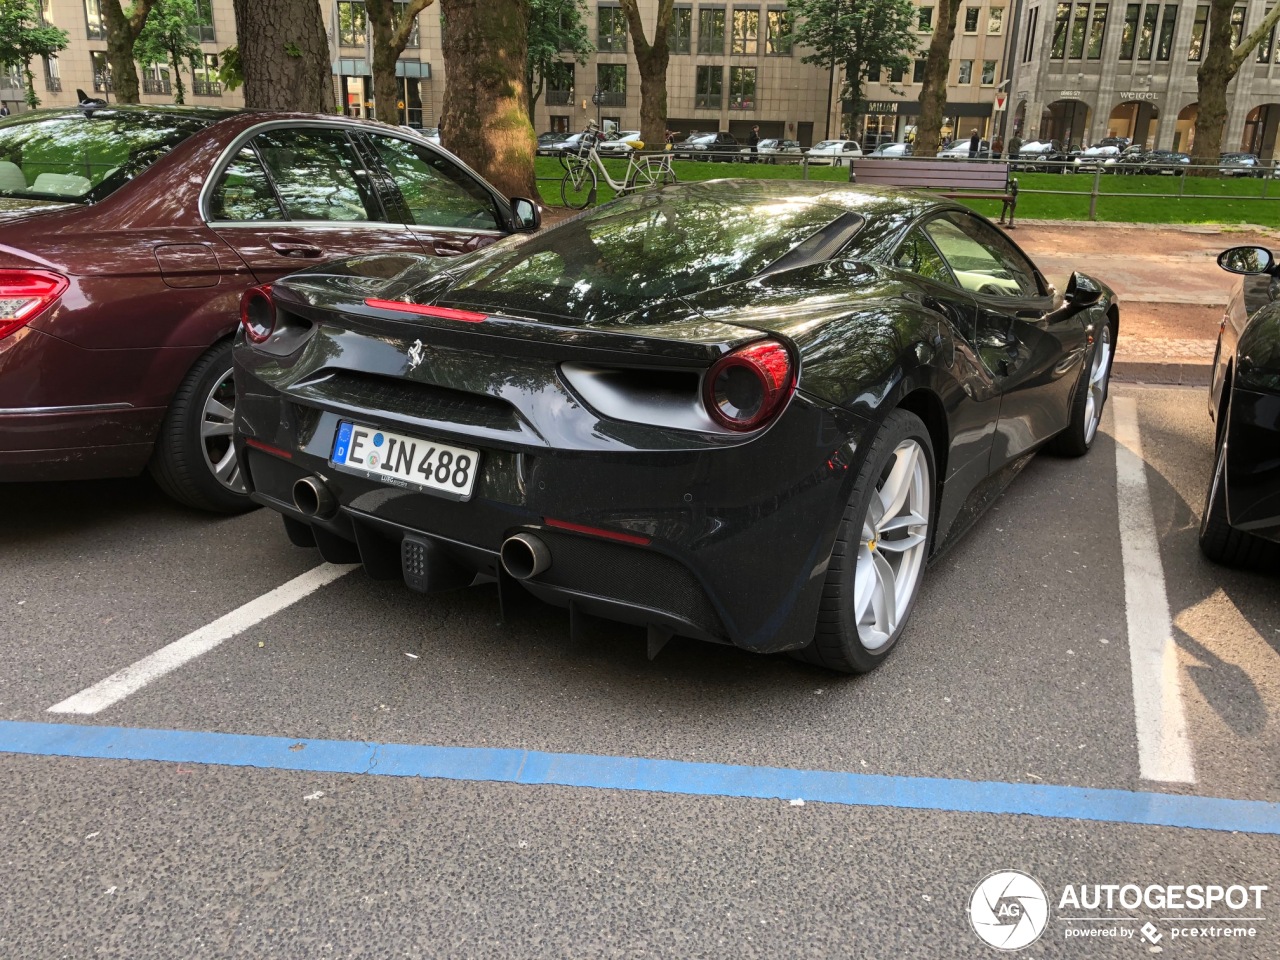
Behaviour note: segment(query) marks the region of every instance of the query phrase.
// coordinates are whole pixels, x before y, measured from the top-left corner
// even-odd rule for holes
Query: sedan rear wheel
[[[920,419],[907,411],[892,411],[869,448],[843,516],[828,567],[814,640],[798,656],[812,663],[843,672],[867,672],[878,666],[900,637],[923,581],[931,530],[934,482],[934,458],[928,431]]]
[[[149,467],[151,474],[167,495],[192,507],[219,513],[239,513],[252,508],[233,444],[235,399],[231,341],[225,341],[215,346],[197,361],[176,393],[164,420]]]

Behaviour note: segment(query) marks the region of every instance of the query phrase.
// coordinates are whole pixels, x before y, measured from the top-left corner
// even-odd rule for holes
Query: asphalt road
[[[1195,781],[1159,783],[1141,778],[1120,526],[1113,410],[1090,456],[1077,461],[1038,456],[960,545],[932,566],[907,635],[882,670],[863,678],[836,677],[797,663],[676,638],[650,663],[641,632],[600,623],[574,642],[564,613],[546,608],[502,624],[492,587],[429,598],[351,572],[93,716],[54,714],[47,709],[318,565],[316,554],[290,546],[273,514],[214,520],[171,505],[145,481],[6,486],[0,535],[0,805],[0,958],[401,957],[997,957],[970,927],[969,896],[988,873],[1007,868],[1032,874],[1046,890],[1052,915],[1025,957],[1280,957],[1280,809],[1280,773],[1280,597],[1275,576],[1227,571],[1202,561],[1194,540],[1212,449],[1203,391],[1117,386],[1112,396],[1135,401],[1176,656],[1164,681],[1178,684]],[[370,743],[489,748],[736,765],[827,771],[891,777],[905,799],[877,805],[762,799],[676,785],[662,791],[378,775],[387,770],[228,765],[211,759],[163,759],[166,730],[289,738],[300,755]],[[972,781],[1035,798],[1035,786],[1066,787],[1069,804],[1116,789],[1142,810],[1152,794],[1245,801],[1274,832],[1143,825],[1124,812],[1095,819],[909,808],[912,789],[945,798],[954,787],[922,777]],[[1249,910],[1061,909],[1063,888],[1085,884],[1268,886]],[[16,722],[139,729],[143,761],[11,752]],[[1226,927],[1256,930],[1252,937],[1174,935]]]

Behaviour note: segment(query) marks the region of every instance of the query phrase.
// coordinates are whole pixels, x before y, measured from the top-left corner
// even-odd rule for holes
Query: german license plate
[[[460,500],[470,499],[478,468],[479,452],[391,432],[342,420],[337,430],[331,460],[333,466],[399,486],[411,486]]]

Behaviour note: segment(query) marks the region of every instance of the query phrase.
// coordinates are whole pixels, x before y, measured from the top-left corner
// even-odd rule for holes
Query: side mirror
[[[531,200],[519,197],[511,198],[515,229],[519,231],[531,231],[539,228],[542,221],[540,208]]]
[[[1099,301],[1102,295],[1102,290],[1097,283],[1087,276],[1074,271],[1068,282],[1064,297],[1073,307],[1082,309],[1091,306]]]
[[[1258,275],[1271,273],[1275,264],[1274,256],[1267,248],[1250,246],[1241,246],[1227,249],[1218,256],[1217,263],[1223,269],[1232,273],[1244,275]]]

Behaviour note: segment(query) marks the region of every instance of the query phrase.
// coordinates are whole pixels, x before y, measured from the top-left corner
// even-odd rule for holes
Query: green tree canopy
[[[175,104],[185,104],[185,89],[181,74],[181,66],[185,61],[194,64],[203,57],[202,47],[192,37],[190,28],[201,22],[193,0],[153,0],[152,9],[134,44],[134,57],[146,68],[160,63],[170,65],[174,74]]]
[[[529,0],[528,53],[526,77],[529,99],[528,110],[531,118],[554,64],[561,63],[563,56],[569,55],[579,64],[584,64],[594,50],[584,17],[586,10],[585,0]]]
[[[798,19],[794,40],[814,51],[802,58],[805,63],[843,67],[844,87],[841,98],[854,102],[855,119],[863,111],[865,82],[877,78],[881,69],[908,70],[917,46],[915,31],[917,10],[912,0],[792,0],[788,5]]]
[[[0,71],[21,70],[25,79],[27,105],[34,109],[41,102],[35,92],[31,60],[35,57],[52,57],[68,46],[68,34],[63,30],[43,24],[37,0],[0,0]]]

